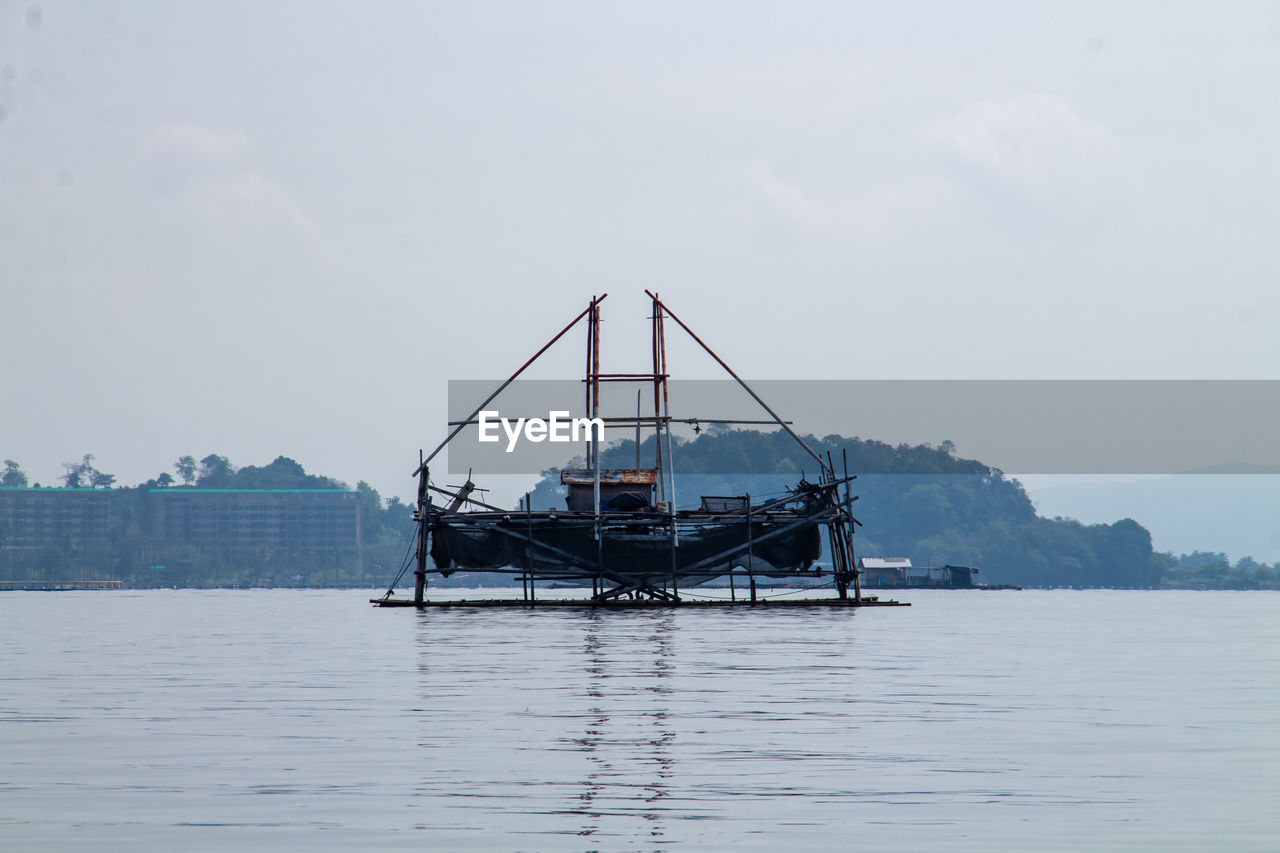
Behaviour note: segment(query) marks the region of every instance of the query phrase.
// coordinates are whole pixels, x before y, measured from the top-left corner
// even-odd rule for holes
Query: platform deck
[[[835,598],[760,599],[753,603],[749,599],[729,600],[707,600],[685,599],[678,601],[668,601],[648,599],[595,601],[588,599],[542,599],[535,601],[519,599],[483,599],[425,600],[420,608],[516,608],[533,609],[556,608],[640,609],[661,608],[749,608],[756,607],[779,608],[810,607],[841,608],[910,606],[910,602],[886,601],[864,597],[861,601]],[[382,607],[418,607],[412,599],[370,599],[370,603]]]

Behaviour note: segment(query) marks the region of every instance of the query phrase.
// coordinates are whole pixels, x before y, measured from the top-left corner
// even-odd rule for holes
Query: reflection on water
[[[603,812],[615,817],[636,817],[646,822],[647,835],[656,841],[665,837],[665,800],[669,795],[674,763],[670,748],[677,735],[669,722],[671,686],[667,685],[673,658],[673,613],[660,611],[636,626],[649,635],[639,644],[632,642],[630,626],[615,613],[591,611],[584,616],[583,664],[588,677],[589,720],[583,736],[571,739],[589,761],[578,802],[569,807],[584,817],[580,835],[591,836],[600,831]],[[644,700],[637,708],[630,707],[637,699]]]
[[[676,762],[671,748],[678,735],[672,721],[670,680],[675,662],[675,614],[671,611],[624,612],[587,610],[546,613],[532,610],[515,614],[481,614],[452,611],[429,612],[420,617],[418,670],[421,680],[419,745],[427,775],[416,794],[423,798],[447,797],[488,812],[492,804],[476,805],[468,801],[502,796],[509,785],[529,833],[572,834],[582,837],[645,838],[658,845],[667,837],[668,805]],[[494,637],[482,624],[491,617],[512,615],[546,643],[548,630],[564,633],[542,649]],[[475,777],[485,754],[499,755],[509,774],[499,773],[488,793],[468,791],[460,781]],[[553,739],[543,758],[555,758],[539,766],[543,778],[523,780],[514,771],[524,754]],[[528,662],[549,651],[564,665],[563,671],[529,670]],[[449,707],[454,699],[475,698],[474,687],[502,691],[466,709]],[[456,668],[458,651],[473,651],[472,641],[494,646],[493,654],[467,655],[467,672]],[[487,714],[508,701],[504,697],[515,697],[517,724]],[[556,707],[539,705],[548,690],[555,695]],[[424,822],[419,829],[449,828]],[[563,823],[566,816],[576,818],[571,829]],[[563,788],[562,799],[546,793]],[[478,627],[486,639],[470,634]],[[504,731],[514,739],[502,741]]]

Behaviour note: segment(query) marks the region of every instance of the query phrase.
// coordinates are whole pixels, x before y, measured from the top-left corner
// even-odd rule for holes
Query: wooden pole
[[[429,494],[427,486],[429,474],[428,466],[424,463],[419,466],[419,482],[417,503],[418,511],[418,528],[417,555],[415,574],[415,587],[414,600],[415,606],[420,607],[424,606],[426,586],[426,566],[428,554],[428,540],[427,507],[429,500]]]
[[[842,456],[846,513],[848,558],[850,563],[850,569],[853,575],[855,593],[854,597],[855,603],[861,603],[860,573],[858,568],[854,543],[854,538],[856,530],[856,523],[852,514],[852,506],[853,500],[851,496],[850,483],[851,479],[848,473],[847,448],[842,448]]]
[[[526,517],[526,533],[528,538],[525,543],[524,550],[524,561],[525,573],[530,577],[530,586],[532,587],[533,576],[530,555],[529,544],[533,539],[533,531],[531,513],[531,494],[527,492],[524,498],[524,505]]]

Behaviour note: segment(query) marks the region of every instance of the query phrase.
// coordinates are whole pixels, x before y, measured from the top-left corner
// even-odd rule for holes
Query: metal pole
[[[674,477],[674,461],[670,426],[669,395],[665,350],[665,330],[664,319],[665,307],[654,294],[653,298],[656,309],[662,395],[662,413],[665,423],[666,445],[666,464],[668,484],[668,505],[672,520],[673,547],[679,547],[678,533],[675,526],[676,496]]]
[[[747,504],[747,540],[748,544],[747,555],[747,567],[750,580],[751,598],[752,603],[756,601],[756,586],[753,571],[753,532],[751,515],[752,511],[751,497],[748,492],[746,496]]]
[[[593,331],[595,300],[594,295],[589,311],[593,312],[588,327],[586,345],[586,361],[584,375],[584,392],[585,396],[584,405],[584,415],[588,418],[592,417],[591,406],[591,385],[590,378],[592,371],[594,340]],[[591,463],[591,455],[593,444],[591,432],[589,428],[585,437],[587,442],[586,451],[584,457],[589,468]]]
[[[637,387],[637,412],[635,430],[635,468],[638,470],[641,464],[640,455],[641,429],[641,407],[642,389]]]
[[[659,306],[654,298],[651,319],[651,337],[653,380],[653,393],[655,440],[655,466],[658,477],[658,499],[661,503],[668,504],[662,442],[663,421],[661,417],[660,400],[660,390],[662,370],[659,351]]]
[[[589,328],[592,341],[592,370],[587,378],[591,396],[591,418],[597,417],[599,410],[599,394],[600,336],[599,327],[600,321],[598,305],[593,304]],[[595,537],[598,541],[601,535],[600,514],[601,509],[600,466],[600,449],[597,442],[592,438],[593,499],[595,520]]]

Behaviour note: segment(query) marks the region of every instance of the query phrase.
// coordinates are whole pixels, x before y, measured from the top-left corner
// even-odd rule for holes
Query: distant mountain
[[[1226,552],[1234,558],[1248,556],[1268,562],[1280,562],[1280,474],[1251,473],[1245,474],[1195,474],[1133,478],[1126,481],[1099,481],[1095,478],[1054,478],[1059,481],[1049,485],[1029,485],[1027,489],[1041,516],[1070,516],[1091,523],[1124,516],[1138,517],[1151,532],[1156,549],[1185,553],[1198,550]]]
[[[854,490],[861,498],[854,511],[863,524],[855,544],[861,555],[907,555],[918,565],[960,564],[980,567],[982,582],[1042,586],[1158,586],[1170,558],[1154,553],[1148,530],[1126,517],[1110,523],[1085,524],[1069,519],[1040,517],[1021,484],[979,461],[955,456],[952,448],[888,444],[834,435],[805,439],[824,459],[829,452],[841,469],[847,456],[850,473],[866,470],[885,472],[858,477]],[[718,429],[708,431],[692,441],[678,442],[675,450],[677,506],[696,501],[700,494],[750,494],[763,499],[792,487],[803,473],[816,479],[817,462],[784,433]],[[533,507],[564,506],[557,471],[548,471],[533,492]],[[621,441],[601,455],[606,467],[633,466],[636,455],[634,442]],[[654,459],[653,438],[641,444],[640,459]]]

